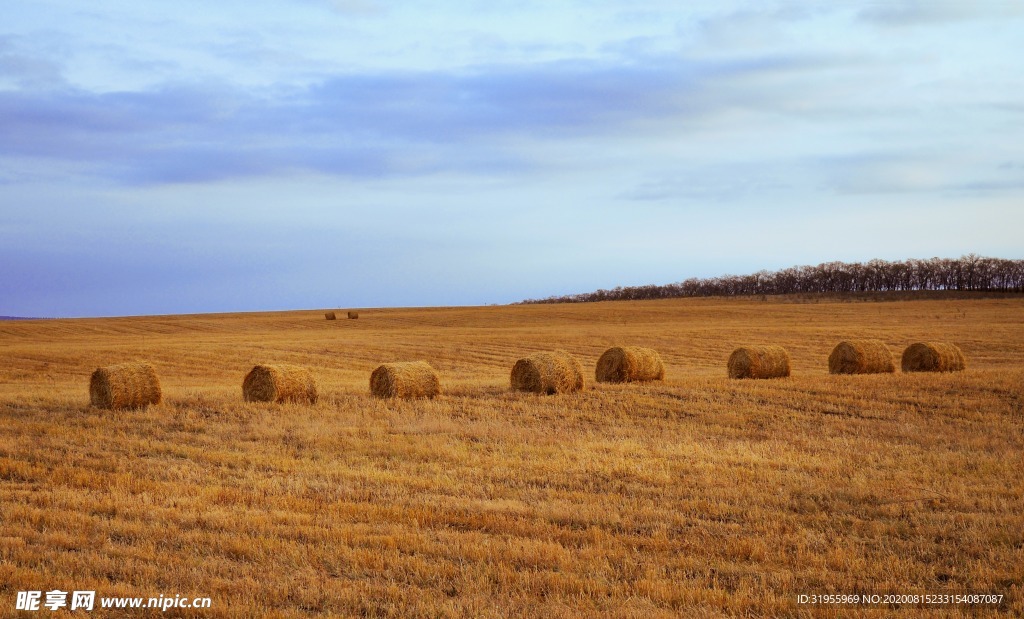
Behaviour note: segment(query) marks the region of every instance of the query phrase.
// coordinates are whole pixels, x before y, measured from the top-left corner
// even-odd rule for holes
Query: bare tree
[[[914,259],[892,262],[876,259],[863,263],[828,262],[815,266],[796,266],[773,272],[764,270],[748,275],[729,275],[704,279],[692,278],[673,284],[624,287],[539,300],[528,300],[523,303],[556,303],[708,296],[770,295],[804,293],[863,293],[868,292],[953,290],[1007,292],[1024,292],[1024,260],[988,258],[970,254],[957,259]]]

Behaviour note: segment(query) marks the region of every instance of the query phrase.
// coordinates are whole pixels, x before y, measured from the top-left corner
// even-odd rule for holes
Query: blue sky
[[[1024,219],[1024,4],[1008,1],[754,2],[599,1],[386,3],[373,0],[158,2],[14,0],[0,23],[0,315],[77,316],[314,308],[483,304],[836,260],[981,255],[1022,258]]]

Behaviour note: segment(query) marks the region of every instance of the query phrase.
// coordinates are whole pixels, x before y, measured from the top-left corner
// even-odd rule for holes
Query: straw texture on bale
[[[613,383],[663,380],[665,373],[664,365],[658,352],[650,348],[636,347],[613,347],[605,351],[598,360],[595,371],[595,378],[597,382],[609,382]]]
[[[336,313],[333,311],[328,311],[330,312],[325,312],[325,316],[326,320],[336,320]]]
[[[902,372],[946,372],[963,371],[966,367],[966,360],[961,350],[955,344],[936,342],[923,342],[913,344],[906,348],[902,356]]]
[[[370,387],[372,395],[383,398],[419,398],[424,397],[431,398],[440,394],[440,384],[438,375],[432,367],[425,361],[415,361],[411,362],[398,362],[382,364],[372,372],[370,379]]]
[[[731,355],[728,361],[728,372],[730,378],[747,378],[762,379],[784,377],[790,376],[790,359],[786,350],[782,346],[771,345],[767,346],[744,347],[737,348]]]
[[[348,311],[347,314],[348,319],[358,319],[359,315],[358,312],[352,311]]]
[[[162,394],[159,378],[154,367],[150,363],[139,362],[107,366],[96,369],[90,378],[90,401],[93,406],[106,409],[122,409],[137,408],[161,402]]]
[[[567,393],[581,390],[584,386],[584,378],[582,366],[577,359],[564,350],[538,353],[518,360],[511,371],[511,389],[543,394]]]
[[[316,383],[310,371],[305,367],[283,364],[258,364],[252,368],[243,381],[243,397],[246,402],[283,402],[287,401],[315,403],[318,397]]]
[[[895,372],[895,363],[892,353],[883,341],[875,339],[864,339],[842,341],[835,347],[828,360],[830,374],[856,374],[889,373]]]

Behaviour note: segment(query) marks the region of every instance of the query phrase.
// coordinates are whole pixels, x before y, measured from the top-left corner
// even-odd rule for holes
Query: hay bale
[[[828,362],[830,374],[854,374],[891,373],[895,372],[895,365],[892,353],[883,341],[875,339],[841,341],[830,354]]]
[[[326,320],[336,320],[336,313],[333,311],[328,311],[330,312],[325,312],[325,316]]]
[[[955,344],[938,342],[919,342],[911,345],[903,352],[901,365],[903,372],[946,372],[963,371],[966,367],[966,360],[961,350]]]
[[[577,359],[564,350],[557,350],[549,352],[542,352],[517,360],[511,372],[511,388],[514,390],[545,394],[565,393],[578,391],[584,388],[584,378],[582,366]]]
[[[745,347],[737,348],[731,355],[728,361],[728,372],[730,378],[747,378],[764,379],[790,376],[790,359],[786,350],[782,346],[770,345],[766,346]]]
[[[370,378],[370,390],[373,395],[382,398],[418,398],[423,397],[432,398],[440,393],[439,377],[433,368],[425,361],[415,361],[413,362],[398,362],[382,364],[373,371]]]
[[[150,363],[140,362],[107,366],[96,369],[90,377],[90,401],[93,406],[106,409],[126,409],[143,407],[152,404],[160,404],[162,397],[162,392],[159,378],[154,367]]]
[[[358,312],[354,311],[348,311],[347,314],[348,319],[358,319],[359,315]]]
[[[610,382],[615,383],[663,380],[665,373],[664,365],[657,351],[649,348],[637,347],[613,347],[605,351],[598,360],[595,371],[595,378],[597,382]]]
[[[318,397],[316,383],[310,371],[304,367],[284,364],[256,364],[245,377],[242,388],[244,400],[248,402],[282,402],[289,401],[315,403]]]

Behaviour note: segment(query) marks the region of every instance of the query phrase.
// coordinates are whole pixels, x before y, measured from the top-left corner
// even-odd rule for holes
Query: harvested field
[[[379,309],[356,329],[324,329],[322,311],[226,315],[0,322],[0,614],[12,614],[18,590],[97,590],[97,596],[179,594],[213,599],[200,617],[302,616],[502,617],[857,616],[1024,615],[1024,322],[1024,301],[1018,299],[811,304],[735,298],[473,308]],[[658,350],[666,367],[664,382],[591,385],[579,392],[546,397],[509,390],[509,368],[535,351],[565,349],[591,369],[604,351],[623,342]],[[880,340],[896,352],[915,342],[956,342],[971,362],[965,372],[831,375],[827,363],[835,344],[849,334]],[[90,408],[89,376],[100,365],[119,359],[148,359],[160,372],[162,403],[130,412]],[[311,368],[319,383],[317,403],[249,404],[239,396],[239,381],[257,358]],[[367,376],[385,359],[429,359],[445,387],[434,399],[382,400],[367,392]],[[811,608],[797,604],[798,593],[992,594],[1004,595],[1001,605]],[[793,376],[784,380],[740,381],[727,379],[722,366],[737,344],[768,341],[789,351]],[[97,608],[89,617],[125,616]]]

